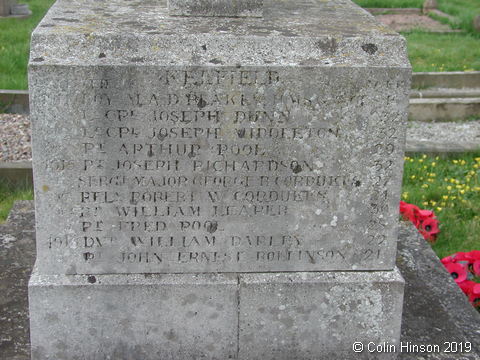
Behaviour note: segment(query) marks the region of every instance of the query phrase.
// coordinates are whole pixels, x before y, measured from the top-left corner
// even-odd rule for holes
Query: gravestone
[[[473,20],[473,25],[474,29],[478,32],[480,32],[480,15],[476,15]]]
[[[435,10],[438,8],[438,4],[437,0],[425,0],[423,4],[423,12],[424,14],[428,14],[430,11]]]
[[[13,0],[0,0],[0,16],[9,16],[11,13],[11,7],[13,3]]]
[[[398,344],[404,283],[395,265],[398,213],[410,77],[405,40],[348,0],[279,2],[208,0],[198,2],[170,0],[170,12],[166,1],[140,2],[117,0],[107,2],[59,0],[33,32],[29,73],[35,182],[37,261],[29,286],[32,359],[270,359],[371,358],[372,354],[352,352],[354,341]],[[377,358],[395,358],[393,352]]]
[[[29,8],[28,4],[17,4],[15,0],[0,0],[0,17],[13,17],[22,18],[30,16],[32,13]]]

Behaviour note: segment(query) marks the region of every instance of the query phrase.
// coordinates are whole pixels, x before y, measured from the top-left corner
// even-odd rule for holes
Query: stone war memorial
[[[353,342],[399,344],[404,282],[395,264],[400,192],[411,71],[404,39],[348,0],[230,0],[172,0],[130,1],[58,0],[33,33],[29,71],[33,133],[37,258],[29,285],[32,358],[80,360],[259,359],[394,359],[396,354],[354,353]]]

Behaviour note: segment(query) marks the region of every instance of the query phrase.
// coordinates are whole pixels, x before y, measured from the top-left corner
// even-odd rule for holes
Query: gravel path
[[[31,160],[31,134],[30,123],[27,116],[14,114],[0,114],[0,161],[22,161]]]
[[[480,146],[480,120],[475,121],[455,122],[441,122],[435,123],[414,121],[410,121],[408,127],[408,138],[413,140],[422,141],[433,141],[450,143],[459,141],[466,142],[477,142]]]
[[[449,150],[454,152],[476,148],[480,148],[480,120],[475,121],[461,122],[450,122],[430,123],[411,121],[409,123],[407,135],[407,151],[416,151],[421,152]],[[31,136],[30,123],[27,115],[5,114],[0,114],[0,161],[26,161],[31,160]]]
[[[409,122],[407,133],[407,151],[414,152],[454,152],[471,151],[476,149],[480,149],[480,120],[475,121],[457,122],[443,122],[433,123],[413,121]]]

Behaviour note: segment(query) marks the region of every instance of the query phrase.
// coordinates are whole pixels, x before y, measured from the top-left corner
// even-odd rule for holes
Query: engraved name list
[[[60,104],[56,115],[60,125],[44,130],[43,160],[38,171],[45,181],[36,188],[46,200],[39,204],[54,213],[57,228],[39,229],[40,246],[54,264],[62,262],[66,273],[294,271],[370,268],[388,256],[386,247],[393,234],[390,227],[393,200],[389,191],[398,145],[391,108],[379,108],[365,116],[358,115],[365,103],[377,101],[369,96],[376,84],[365,78],[352,90],[335,80],[335,74],[326,72],[313,79],[300,69],[291,70],[227,68],[222,70],[202,69],[147,69],[103,69],[97,79],[84,79],[81,69],[69,74],[58,84],[57,94],[50,101]],[[364,148],[363,152],[349,153],[350,148]],[[400,86],[391,80],[392,89]]]

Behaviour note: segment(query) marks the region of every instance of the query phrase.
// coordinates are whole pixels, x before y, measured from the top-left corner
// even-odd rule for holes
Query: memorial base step
[[[397,353],[390,351],[399,344],[404,284],[400,271],[394,271],[212,274],[44,275],[34,270],[29,285],[32,355],[33,360],[55,359],[110,360],[257,359],[271,360],[294,359],[395,359]],[[383,346],[388,350],[372,353],[367,350],[368,343]],[[365,348],[362,353],[355,353],[352,346],[356,342],[364,343]]]

